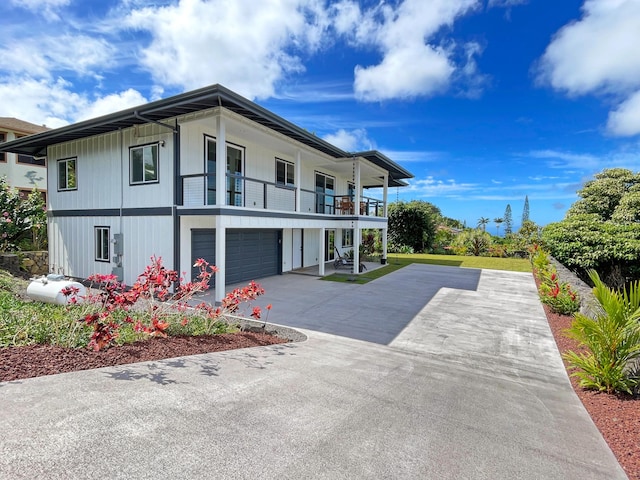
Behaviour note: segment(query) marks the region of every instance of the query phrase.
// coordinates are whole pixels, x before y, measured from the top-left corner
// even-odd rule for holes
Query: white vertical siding
[[[53,217],[49,219],[49,246],[51,271],[79,278],[86,278],[94,273],[111,274],[115,263],[95,261],[94,226],[105,226],[110,228],[111,240],[116,233],[124,233],[124,254],[122,258],[125,283],[132,284],[148,263],[152,255],[163,256],[164,264],[169,268],[173,267],[172,217],[148,216],[122,217],[122,230],[120,226],[120,218],[116,216],[95,216],[93,217]],[[110,261],[113,257],[113,244],[110,248]]]
[[[283,229],[282,242],[282,272],[287,272],[292,270],[293,248],[292,229]]]
[[[154,125],[91,137],[50,147],[48,154],[48,165],[50,170],[47,186],[50,198],[50,204],[57,210],[100,209],[125,208],[168,206],[173,205],[173,159],[172,136],[170,131]],[[129,187],[129,147],[163,141],[166,145],[159,148],[159,183]],[[58,179],[58,160],[76,157],[77,190],[59,192],[57,183]]]

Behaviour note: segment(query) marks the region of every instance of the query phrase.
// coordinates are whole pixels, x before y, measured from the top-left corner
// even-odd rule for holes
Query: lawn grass
[[[321,278],[324,280],[349,283],[364,284],[381,277],[406,266],[414,263],[440,265],[446,266],[523,272],[532,272],[530,260],[528,259],[484,257],[445,255],[423,254],[389,254],[387,259],[388,264],[381,268],[355,276],[348,273],[337,273]]]

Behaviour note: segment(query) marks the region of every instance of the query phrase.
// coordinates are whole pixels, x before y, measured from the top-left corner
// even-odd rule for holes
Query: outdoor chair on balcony
[[[338,207],[342,215],[352,215],[354,212],[354,203],[348,198],[341,198]]]
[[[334,268],[337,270],[341,268],[345,268],[352,269],[354,264],[353,260],[340,255],[340,253],[337,247],[333,247],[336,253],[336,257],[334,260]],[[360,273],[367,269],[363,263],[359,263],[359,271]]]

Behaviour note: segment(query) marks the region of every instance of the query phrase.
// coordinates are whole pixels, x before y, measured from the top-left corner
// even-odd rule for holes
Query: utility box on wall
[[[112,268],[112,274],[116,276],[121,283],[124,279],[124,273],[122,263],[122,257],[124,252],[123,243],[123,233],[113,234],[113,262],[117,265]]]

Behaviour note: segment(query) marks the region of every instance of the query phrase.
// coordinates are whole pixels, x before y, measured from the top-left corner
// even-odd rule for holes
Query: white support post
[[[319,249],[319,276],[325,276],[325,263],[324,259],[325,247],[325,232],[326,232],[325,228],[320,228]]]
[[[301,186],[301,181],[302,177],[301,170],[301,153],[299,149],[296,153],[295,166],[294,165],[295,173],[294,172],[295,180],[295,211],[300,213],[301,209],[301,193],[302,195]]]
[[[359,226],[359,222],[355,222],[353,234],[354,238],[353,245],[354,243],[353,256],[353,273],[358,275],[359,271],[360,260],[359,251],[360,251],[359,247],[361,243],[362,236],[362,232]]]
[[[354,213],[357,215],[361,215],[361,205],[360,207],[361,199],[361,166],[359,160],[354,160],[355,164],[354,169],[355,192],[354,205]]]
[[[226,228],[222,224],[220,216],[216,217],[215,242],[215,254],[217,271],[215,274],[215,297],[214,299],[217,305],[223,300],[226,294]]]
[[[227,203],[227,180],[226,176],[227,170],[226,133],[225,121],[221,113],[218,117],[216,136],[216,206],[225,206]]]
[[[388,216],[388,176],[386,173],[383,178],[383,217],[387,218]]]
[[[388,228],[383,228],[382,231],[382,253],[381,264],[385,265],[386,263],[387,265],[388,242]]]
[[[388,218],[388,181],[389,179],[386,173],[383,178],[383,217]],[[382,255],[381,262],[383,265],[387,263],[388,243],[388,228],[382,228]]]

